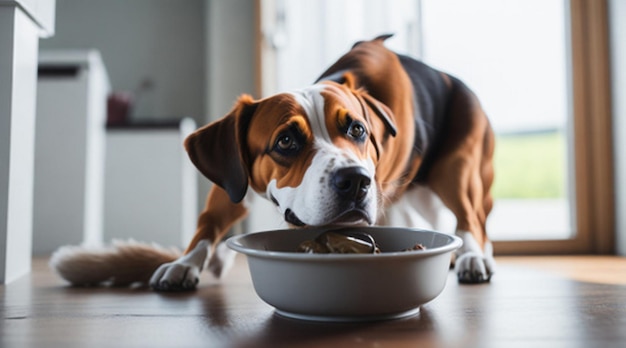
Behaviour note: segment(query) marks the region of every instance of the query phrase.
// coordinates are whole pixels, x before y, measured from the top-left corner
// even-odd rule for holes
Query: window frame
[[[570,43],[571,102],[573,121],[572,133],[573,139],[570,144],[573,148],[574,172],[571,176],[574,180],[574,209],[575,235],[569,239],[554,240],[494,241],[494,249],[497,255],[536,254],[613,254],[615,250],[615,228],[613,162],[612,146],[608,20],[608,9],[606,0],[568,0],[569,6]]]

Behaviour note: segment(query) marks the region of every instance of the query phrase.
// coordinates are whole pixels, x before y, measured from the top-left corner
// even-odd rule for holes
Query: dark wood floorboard
[[[340,347],[626,347],[626,258],[578,256],[574,257],[530,257],[500,258],[497,273],[489,285],[458,285],[451,271],[445,290],[439,297],[422,307],[419,314],[411,318],[381,322],[354,324],[312,323],[285,319],[274,314],[273,309],[261,301],[253,291],[244,257],[239,257],[233,270],[219,283],[205,274],[198,290],[192,293],[160,294],[144,289],[69,288],[49,270],[44,259],[35,259],[33,273],[5,286],[0,286],[0,347]]]

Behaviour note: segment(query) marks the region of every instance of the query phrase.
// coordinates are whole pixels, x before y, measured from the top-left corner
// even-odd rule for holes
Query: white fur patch
[[[422,185],[413,187],[408,190],[393,204],[388,207],[381,219],[379,224],[387,226],[417,228],[434,230],[440,232],[452,234],[455,230],[456,220],[453,214],[443,203],[437,194],[428,187]]]
[[[306,113],[310,123],[312,131],[316,139],[330,143],[331,141],[330,136],[325,124],[324,101],[324,97],[320,94],[327,86],[320,84],[316,84],[307,88],[291,93],[299,104],[302,106]]]

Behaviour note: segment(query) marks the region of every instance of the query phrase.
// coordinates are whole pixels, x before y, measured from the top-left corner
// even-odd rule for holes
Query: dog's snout
[[[338,169],[333,175],[332,180],[332,186],[335,192],[339,194],[342,198],[347,199],[354,200],[358,202],[362,201],[366,196],[371,183],[371,179],[367,171],[362,167],[355,166]]]

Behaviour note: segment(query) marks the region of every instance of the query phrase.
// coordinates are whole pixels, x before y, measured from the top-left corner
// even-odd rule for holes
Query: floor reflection
[[[400,340],[406,342],[414,339],[422,342],[429,337],[436,338],[436,324],[432,314],[428,308],[423,307],[418,314],[408,318],[385,321],[354,323],[340,323],[307,321],[288,318],[279,315],[274,312],[266,318],[255,332],[251,332],[246,336],[234,337],[234,346],[243,348],[250,347],[296,347],[319,346],[339,346],[343,347],[360,346],[365,342],[386,342]]]

